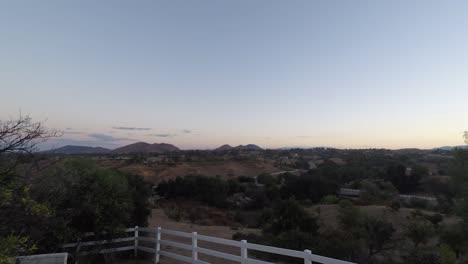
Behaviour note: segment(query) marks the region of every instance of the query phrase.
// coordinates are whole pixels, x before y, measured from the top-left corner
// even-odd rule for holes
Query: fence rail
[[[142,228],[138,227],[126,229],[125,232],[133,232],[133,236],[108,240],[80,242],[64,244],[62,248],[71,248],[76,247],[78,252],[81,246],[104,245],[133,241],[133,246],[123,246],[99,250],[79,252],[80,255],[115,252],[122,251],[134,251],[134,255],[137,256],[139,251],[145,252],[154,255],[154,263],[160,263],[160,256],[167,257],[189,263],[198,264],[210,264],[197,258],[199,253],[244,264],[271,264],[273,263],[248,257],[249,250],[253,250],[296,258],[303,259],[305,264],[319,263],[326,264],[355,264],[350,262],[339,260],[314,254],[309,250],[300,251],[257,244],[249,243],[245,240],[239,241],[200,235],[196,232],[190,233],[159,228]],[[239,255],[235,255],[198,246],[198,241],[204,241],[239,248]],[[191,251],[191,257],[181,255],[163,250],[161,250],[161,245],[168,246],[189,251]],[[167,238],[161,239],[162,234],[178,237],[187,238],[191,238],[191,244],[182,243],[170,240]],[[151,247],[140,245],[139,242],[143,242],[153,244]],[[146,233],[154,234],[156,237],[150,237],[143,235]]]

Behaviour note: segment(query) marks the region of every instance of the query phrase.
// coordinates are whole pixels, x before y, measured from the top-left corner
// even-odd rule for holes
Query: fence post
[[[154,262],[155,264],[159,263],[160,253],[159,255],[160,248],[161,232],[161,227],[158,227],[157,229],[156,238],[155,251],[156,249]]]
[[[241,262],[242,264],[246,264],[247,262],[248,255],[247,246],[247,241],[245,240],[241,240],[241,256],[242,260]]]
[[[312,252],[309,250],[304,250],[304,264],[312,264],[312,258],[311,260]]]
[[[81,239],[79,239],[77,243],[78,243],[76,250],[76,253],[75,264],[79,264],[79,254],[81,247]]]
[[[198,253],[197,236],[197,232],[192,232],[192,263],[196,263],[198,259]]]
[[[138,230],[138,226],[135,226],[134,239],[134,257],[137,257],[138,253],[138,235],[139,237]]]

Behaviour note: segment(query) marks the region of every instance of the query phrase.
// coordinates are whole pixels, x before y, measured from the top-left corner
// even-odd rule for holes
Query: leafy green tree
[[[82,237],[85,232],[93,232],[98,236],[106,232],[108,237],[127,227],[136,225],[144,226],[149,213],[148,200],[151,193],[149,188],[141,178],[98,167],[94,162],[84,159],[71,159],[45,172],[37,180],[33,192],[37,200],[48,203],[53,212],[50,221],[51,225],[43,231],[47,239],[41,244],[42,248],[53,249],[61,243]]]
[[[429,221],[422,217],[413,217],[409,222],[406,228],[405,234],[412,242],[414,246],[414,248],[418,249],[420,245],[426,244],[434,235],[434,230],[433,226]]]
[[[29,116],[20,116],[14,120],[0,121],[0,263],[14,263],[14,256],[21,254],[29,254],[35,250],[35,241],[29,237],[35,226],[40,225],[45,222],[49,214],[47,206],[39,203],[31,198],[30,193],[30,185],[29,178],[19,174],[19,166],[25,167],[27,163],[32,161],[32,157],[37,145],[52,137],[58,136],[60,132],[46,129],[41,122],[33,122]]]
[[[355,258],[351,261],[356,261],[372,263],[374,256],[382,252],[393,249],[392,238],[395,230],[392,224],[384,219],[366,215],[348,201],[342,201],[338,210],[338,214],[337,218],[341,231],[336,233],[353,241],[359,246],[353,247],[352,255]],[[343,248],[348,248],[349,246],[344,242]]]
[[[440,239],[443,244],[447,245],[454,251],[457,258],[461,257],[462,253],[467,251],[468,246],[468,242],[465,237],[463,231],[463,227],[464,229],[463,223],[458,223],[456,224],[446,225],[441,227],[440,235]]]
[[[281,201],[274,207],[272,217],[269,222],[264,228],[265,233],[271,233],[277,235],[283,232],[292,230],[296,230],[308,233],[312,235],[316,235],[318,228],[317,219],[310,216],[298,202],[292,199]]]
[[[284,183],[281,187],[281,194],[283,199],[288,199],[294,196],[296,199],[300,200],[309,199],[313,202],[318,202],[324,196],[332,194],[336,194],[338,187],[336,182],[314,170],[309,172],[308,174],[304,174],[299,176],[291,175],[287,175],[283,176]]]
[[[279,201],[274,207],[273,210],[265,210],[263,217],[263,231],[261,240],[273,246],[282,247],[299,250],[303,250],[306,248],[311,248],[314,246],[314,242],[313,238],[317,236],[318,229],[319,227],[316,218],[309,215],[301,205],[294,199]]]
[[[343,229],[351,231],[356,229],[362,226],[363,218],[364,216],[362,212],[349,201],[347,200],[342,200],[339,204],[337,219],[338,222]],[[355,232],[360,232],[360,230],[359,230]]]
[[[409,255],[405,256],[405,263],[418,264],[441,264],[441,259],[438,253],[436,252],[427,251],[423,250],[415,249],[411,251]]]
[[[402,164],[395,164],[388,167],[387,172],[386,180],[390,181],[398,190],[401,193],[409,193],[413,192],[417,190],[419,186],[421,178],[425,174],[420,167],[415,167],[416,169],[414,172],[413,169],[409,175],[407,174],[406,166]]]
[[[439,248],[439,254],[440,256],[441,264],[455,264],[457,260],[456,254],[452,249],[451,247],[446,244],[442,244]]]
[[[257,178],[258,183],[266,185],[274,185],[276,182],[276,180],[271,174],[265,173],[258,175]]]
[[[363,235],[365,243],[367,246],[367,253],[370,258],[379,253],[383,251],[393,249],[395,246],[390,243],[395,230],[392,223],[380,218],[365,216],[363,223]]]

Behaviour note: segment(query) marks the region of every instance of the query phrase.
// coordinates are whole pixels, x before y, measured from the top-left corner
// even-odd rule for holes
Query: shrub
[[[337,204],[339,202],[339,198],[335,195],[328,195],[324,196],[321,200],[321,203],[326,204]]]

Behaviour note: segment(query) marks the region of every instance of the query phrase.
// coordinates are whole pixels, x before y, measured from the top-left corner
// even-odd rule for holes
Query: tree
[[[427,220],[422,217],[413,217],[409,222],[407,226],[406,227],[406,236],[411,240],[413,244],[415,249],[418,249],[420,245],[426,244],[429,240],[434,234],[434,229],[432,224]]]
[[[264,229],[265,232],[270,233],[277,235],[283,232],[292,230],[296,230],[312,234],[316,234],[318,229],[317,219],[310,216],[298,202],[293,199],[281,201],[274,207],[272,219],[269,220],[269,223]]]
[[[324,196],[332,194],[336,194],[338,189],[338,185],[332,180],[316,171],[312,171],[310,172],[299,176],[291,175],[283,175],[284,183],[281,187],[281,194],[284,199],[288,199],[294,196],[296,199],[300,200],[309,199],[313,202],[318,202]]]
[[[337,216],[337,220],[343,229],[346,230],[351,231],[362,226],[363,217],[363,213],[349,201],[347,200],[342,200],[339,204],[338,214]]]
[[[257,176],[257,180],[259,184],[270,185],[274,185],[276,183],[276,179],[270,174],[267,173],[263,173]]]
[[[10,263],[14,262],[14,256],[21,254],[25,254],[33,251],[35,247],[34,242],[29,239],[28,234],[30,234],[32,223],[41,224],[49,213],[47,206],[39,203],[32,199],[29,192],[30,186],[28,179],[19,176],[16,169],[20,162],[24,161],[25,156],[30,158],[36,149],[37,145],[52,137],[59,136],[59,132],[45,128],[42,122],[33,122],[29,116],[24,116],[20,115],[17,119],[4,121],[0,120],[0,244],[2,248],[0,252],[0,256],[2,263]]]
[[[148,200],[151,194],[150,188],[140,177],[98,167],[94,162],[86,159],[70,159],[44,172],[38,179],[32,191],[37,200],[48,203],[53,212],[49,221],[55,228],[41,228],[42,236],[47,237],[41,247],[49,250],[64,242],[80,238],[87,232],[94,232],[98,236],[106,232],[108,237],[130,226],[145,226],[147,218],[150,212],[148,206]]]
[[[365,216],[363,221],[364,239],[367,246],[367,251],[369,258],[383,251],[392,249],[395,247],[390,244],[391,239],[395,231],[393,224],[383,219],[378,218],[369,216]]]
[[[13,172],[23,154],[32,155],[37,149],[37,145],[46,141],[51,138],[62,134],[56,130],[51,130],[44,127],[43,123],[39,122],[33,122],[31,116],[24,116],[20,115],[17,119],[4,121],[0,120],[0,176],[5,177]]]
[[[353,250],[355,258],[359,256],[366,259],[366,262],[371,263],[373,256],[382,252],[393,249],[395,247],[390,243],[395,230],[392,224],[384,219],[370,216],[362,212],[348,201],[342,201],[338,210],[338,214],[337,219],[341,227],[341,232],[335,232],[342,235],[340,236],[353,240],[356,244],[360,246],[358,251]],[[348,247],[345,242],[345,247]]]
[[[314,242],[313,238],[317,235],[319,226],[315,217],[310,216],[300,204],[293,199],[280,201],[271,212],[269,209],[264,215],[263,232],[263,240],[272,245],[272,246],[289,248],[291,249],[302,250],[306,248],[312,248]]]
[[[415,172],[412,171],[408,176],[406,168],[403,164],[395,164],[388,167],[387,171],[387,175],[386,179],[390,181],[399,191],[401,193],[410,193],[416,191],[419,185],[420,180],[423,175],[427,170],[421,167],[415,166]]]

